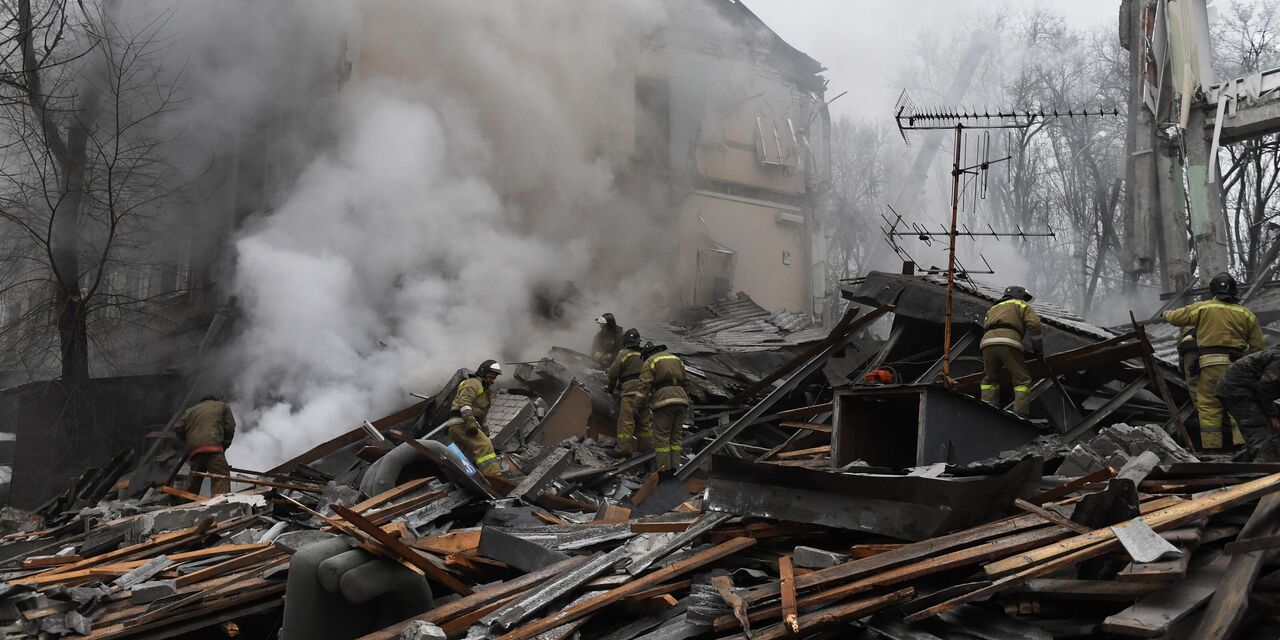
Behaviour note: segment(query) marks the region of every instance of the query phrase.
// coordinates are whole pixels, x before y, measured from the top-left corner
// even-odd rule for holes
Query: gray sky
[[[947,33],[956,22],[976,11],[991,11],[1003,7],[1018,7],[1037,3],[1061,14],[1075,27],[1088,28],[1104,25],[1116,30],[1120,0],[933,0],[744,0],[745,4],[789,43],[826,66],[829,80],[828,99],[846,90],[850,93],[832,104],[833,116],[889,116],[901,87],[892,86],[896,72],[922,32]]]

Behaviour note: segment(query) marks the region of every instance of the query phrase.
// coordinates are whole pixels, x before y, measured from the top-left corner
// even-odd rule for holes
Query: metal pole
[[[964,125],[958,122],[955,127],[955,135],[953,160],[952,211],[949,239],[947,286],[945,309],[943,369],[942,375],[944,384],[950,386],[953,381],[950,375],[951,355],[951,342],[953,303],[953,299],[955,279],[955,259],[958,217],[959,191],[961,171],[960,163],[961,157],[961,142]]]

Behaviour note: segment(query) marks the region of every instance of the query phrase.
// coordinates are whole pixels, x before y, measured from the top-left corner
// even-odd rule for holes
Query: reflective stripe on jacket
[[[641,369],[639,395],[643,398],[650,398],[650,408],[657,409],[672,405],[690,405],[689,393],[685,390],[686,374],[682,361],[676,355],[665,352],[660,352],[647,359]]]
[[[1005,345],[1014,347],[1020,350],[1023,348],[1023,336],[1029,334],[1034,344],[1038,344],[1041,339],[1041,322],[1033,308],[1025,301],[1014,298],[1010,298],[997,303],[990,308],[984,320],[984,332],[980,347],[997,345]]]

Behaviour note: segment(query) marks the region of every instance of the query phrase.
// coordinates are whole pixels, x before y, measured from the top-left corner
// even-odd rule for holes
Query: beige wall
[[[802,216],[801,210],[790,206],[704,191],[694,191],[681,207],[682,243],[682,262],[688,273],[696,273],[697,250],[711,243],[736,252],[737,256],[732,290],[745,292],[763,307],[771,311],[781,309],[808,312],[810,308],[810,294],[808,286],[809,259],[805,225],[778,221],[779,211],[791,216]],[[791,252],[790,265],[783,263],[783,251]],[[691,299],[693,286],[691,281],[684,295]]]
[[[739,184],[786,194],[799,195],[805,192],[805,177],[795,158],[799,151],[794,143],[785,117],[775,116],[744,105],[728,116],[721,117],[710,110],[705,114],[695,157],[697,171],[703,178]],[[768,160],[778,162],[780,149],[782,158],[793,164],[789,167],[762,163],[758,151],[762,131]]]

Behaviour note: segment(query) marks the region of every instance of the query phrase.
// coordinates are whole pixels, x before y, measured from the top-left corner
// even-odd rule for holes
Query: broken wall
[[[8,504],[25,509],[32,509],[66,489],[69,478],[84,473],[88,468],[104,466],[125,447],[141,450],[146,446],[145,434],[162,430],[172,416],[185,390],[178,375],[154,375],[95,379],[76,385],[64,385],[58,381],[34,383],[3,391],[0,396],[0,430],[14,433],[12,483],[6,496]]]

